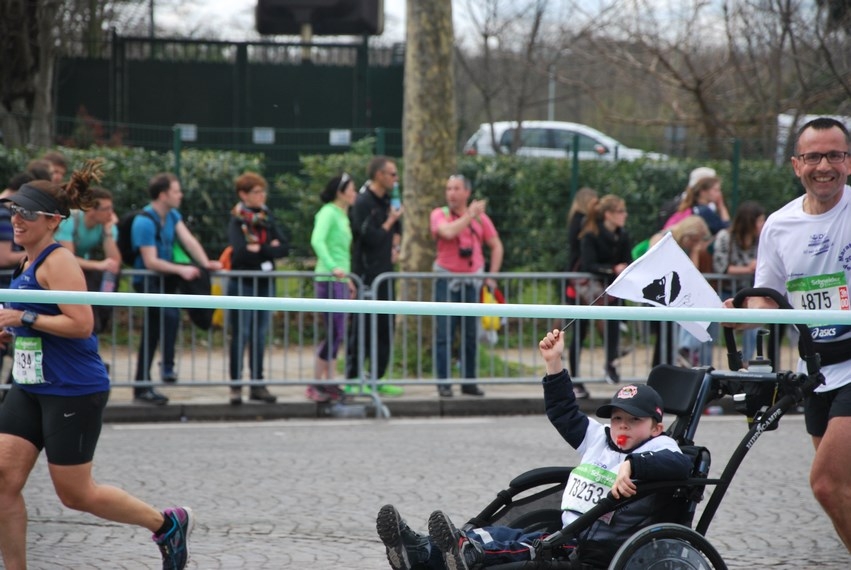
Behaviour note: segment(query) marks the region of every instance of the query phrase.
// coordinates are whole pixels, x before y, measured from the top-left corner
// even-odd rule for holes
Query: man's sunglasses
[[[54,217],[58,217],[62,219],[66,217],[59,214],[30,210],[14,204],[9,204],[8,208],[12,215],[18,215],[25,220],[31,222],[37,220],[39,215],[42,215]]]

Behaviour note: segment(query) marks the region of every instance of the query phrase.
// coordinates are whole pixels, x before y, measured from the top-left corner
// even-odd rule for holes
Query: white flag
[[[622,299],[649,304],[654,306],[679,308],[686,307],[719,308],[723,305],[716,292],[709,284],[690,259],[673,238],[670,231],[642,256],[627,267],[606,290],[608,294]],[[681,326],[703,343],[712,339],[706,330],[710,322],[699,322],[677,321]]]

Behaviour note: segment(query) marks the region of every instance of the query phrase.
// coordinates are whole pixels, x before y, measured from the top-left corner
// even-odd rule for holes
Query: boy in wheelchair
[[[620,388],[610,402],[597,410],[597,416],[610,420],[610,426],[605,426],[579,410],[571,380],[561,361],[564,345],[563,332],[555,328],[540,341],[539,349],[547,367],[543,382],[547,417],[565,440],[582,455],[581,463],[570,474],[561,503],[563,527],[590,509],[610,491],[615,498],[634,496],[636,488],[632,480],[674,480],[689,477],[693,461],[682,453],[676,441],[663,433],[662,415],[663,403],[658,393],[647,385],[630,385]],[[393,570],[430,569],[469,570],[512,562],[533,560],[535,553],[535,542],[545,537],[545,533],[501,526],[458,530],[443,512],[435,511],[428,519],[429,536],[411,530],[392,505],[385,505],[379,512],[376,523],[379,536],[384,544],[389,562]],[[664,510],[663,497],[649,496],[638,500],[600,518],[564,548],[563,556],[578,560],[577,564],[606,565],[622,542],[640,528],[656,520],[659,512]]]

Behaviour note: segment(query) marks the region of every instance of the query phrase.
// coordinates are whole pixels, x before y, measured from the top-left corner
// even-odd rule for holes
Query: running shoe
[[[620,377],[616,368],[614,364],[610,362],[605,365],[604,373],[605,381],[610,384],[618,384],[620,381]]]
[[[155,405],[159,406],[168,404],[169,398],[153,388],[146,388],[139,391],[134,394],[134,402],[139,403]]]
[[[331,401],[342,402],[346,399],[346,394],[343,389],[336,385],[328,385],[324,387],[325,392]]]
[[[348,384],[344,386],[344,393],[351,395],[371,395],[372,391],[369,386],[365,385],[357,384]]]
[[[330,401],[332,396],[328,393],[323,386],[311,385],[307,387],[305,392],[308,399],[312,400],[319,403],[325,403]]]
[[[402,387],[389,384],[380,381],[377,385],[377,390],[379,394],[390,397],[395,397],[404,395],[404,390]]]
[[[249,395],[249,399],[253,401],[258,401],[271,404],[277,402],[277,397],[270,392],[264,385],[259,387],[251,387]]]
[[[184,570],[189,559],[188,540],[195,523],[193,512],[187,507],[178,507],[165,510],[162,514],[174,523],[170,531],[161,536],[153,536],[152,538],[159,548],[161,552],[163,563],[163,570]]]

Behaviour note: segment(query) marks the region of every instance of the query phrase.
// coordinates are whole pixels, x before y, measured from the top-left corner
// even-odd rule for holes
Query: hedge
[[[459,157],[459,171],[473,181],[476,196],[489,199],[488,211],[500,233],[506,250],[505,271],[556,271],[566,269],[566,217],[572,194],[571,161],[512,157],[466,157]],[[731,164],[723,161],[705,163],[674,160],[661,162],[645,161],[612,163],[582,162],[578,175],[579,186],[593,186],[600,194],[612,193],[625,198],[629,215],[627,226],[634,243],[648,237],[656,230],[659,206],[683,190],[691,170],[697,166],[712,166],[722,178],[728,207],[747,199],[760,201],[770,213],[802,191],[789,165],[780,167],[766,161],[741,162],[738,172],[738,192],[734,197]],[[264,172],[264,156],[225,151],[188,149],[181,153],[181,176],[185,196],[180,211],[211,256],[217,257],[227,241],[225,229],[229,212],[236,200],[232,180],[245,170]],[[363,183],[374,140],[365,139],[354,144],[349,153],[303,156],[300,174],[284,174],[270,181],[269,203],[290,241],[295,268],[305,259],[312,256],[309,245],[314,215],[320,206],[318,196],[325,182],[342,171],[349,172],[359,185]],[[147,204],[146,183],[154,173],[174,170],[173,153],[159,153],[142,149],[101,147],[87,150],[60,148],[74,168],[90,157],[101,156],[107,161],[102,185],[114,192],[116,211],[121,213]],[[10,149],[0,146],[0,175],[4,181],[23,169],[29,160],[44,153],[37,149]],[[403,171],[405,161],[399,160],[396,165]]]

